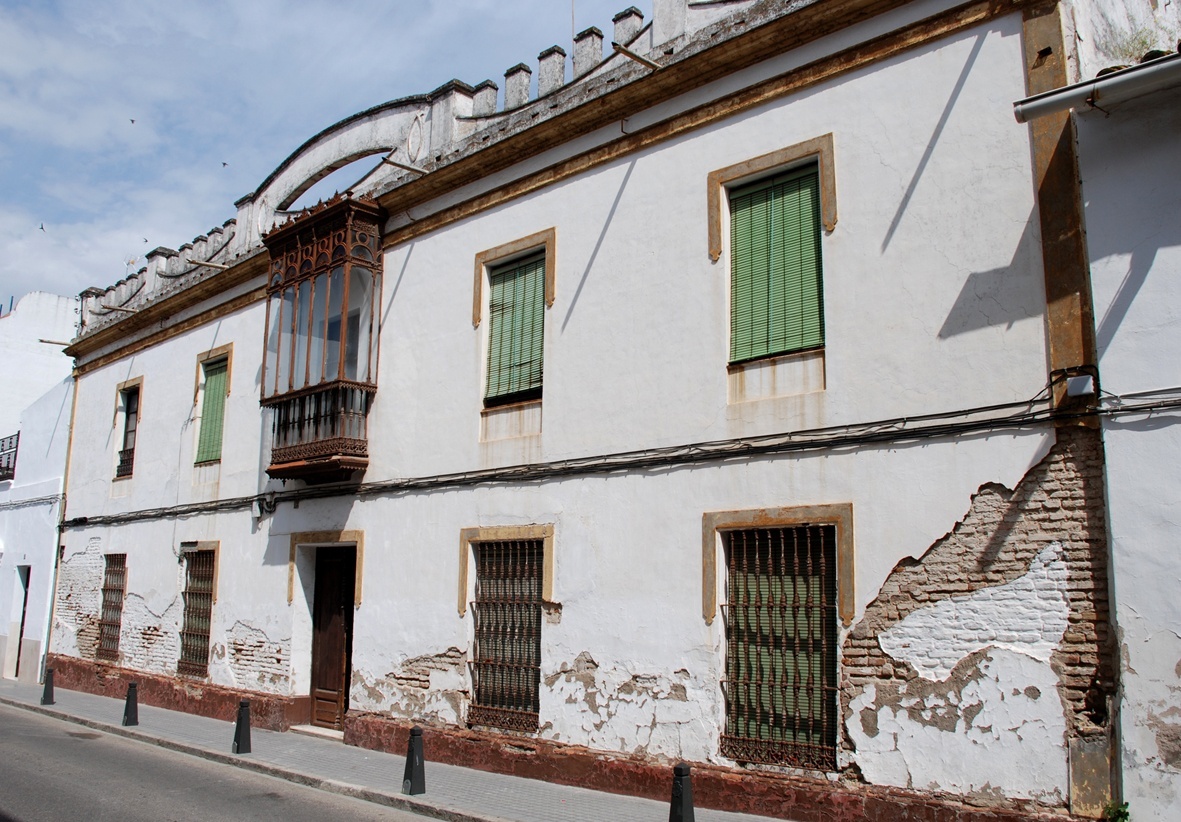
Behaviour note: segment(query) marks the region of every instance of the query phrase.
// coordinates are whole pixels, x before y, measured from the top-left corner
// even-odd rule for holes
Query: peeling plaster
[[[237,620],[226,634],[226,644],[216,644],[217,653],[211,648],[211,668],[215,658],[227,669],[228,678],[234,687],[286,695],[290,689],[291,637],[272,640],[263,629]]]
[[[588,651],[582,651],[574,660],[543,674],[542,714],[558,718],[540,731],[543,737],[557,741],[570,741],[596,748],[618,750],[671,760],[689,757],[696,758],[715,747],[708,729],[716,724],[702,710],[709,704],[702,686],[683,668],[671,673],[632,673],[638,666],[622,665],[600,666]]]
[[[467,651],[453,646],[440,653],[423,655],[407,659],[382,675],[376,675],[355,667],[351,674],[350,700],[351,706],[377,712],[386,712],[392,717],[427,723],[456,725],[462,723],[469,696],[466,671]]]
[[[878,637],[883,650],[919,673],[908,680],[868,687],[849,704],[856,721],[847,724],[861,770],[869,782],[918,789],[952,790],[981,795],[1006,794],[1060,807],[1068,793],[1068,767],[1065,754],[1066,718],[1051,658],[1066,630],[1069,606],[1065,593],[1067,571],[1060,544],[1052,543],[1036,556],[1025,575],[1007,584],[986,588],[915,611]],[[1060,761],[1050,752],[1060,752]]]

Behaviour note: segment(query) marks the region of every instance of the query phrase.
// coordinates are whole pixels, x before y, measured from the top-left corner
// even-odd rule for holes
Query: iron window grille
[[[116,477],[127,477],[132,475],[138,424],[140,392],[138,386],[123,390],[122,395],[124,414],[124,427],[122,447],[119,453],[119,459],[116,470]]]
[[[102,606],[99,624],[99,642],[96,654],[97,659],[114,662],[118,660],[121,620],[126,588],[126,554],[111,554],[105,556],[105,563],[102,593]]]
[[[177,669],[179,674],[200,677],[207,677],[215,563],[215,552],[211,550],[185,552],[185,588],[183,594],[183,627],[180,634],[181,650]]]
[[[837,633],[836,526],[810,525],[725,532],[728,602],[723,607],[727,645],[724,686],[726,701],[726,726],[721,742],[721,754],[739,761],[834,771],[836,767],[837,727]]]
[[[15,475],[15,468],[19,444],[19,433],[0,438],[0,481],[13,480]]]
[[[472,605],[475,628],[474,658],[471,666],[474,699],[468,714],[468,724],[521,732],[536,732],[539,726],[540,654],[542,610],[542,587],[544,552],[542,540],[482,542],[475,545],[476,569],[475,601]]]

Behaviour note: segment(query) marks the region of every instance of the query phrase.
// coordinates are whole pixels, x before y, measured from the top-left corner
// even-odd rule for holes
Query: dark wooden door
[[[316,553],[315,587],[313,609],[312,682],[312,717],[314,725],[341,730],[348,700],[354,603],[356,556],[354,548],[319,548]]]

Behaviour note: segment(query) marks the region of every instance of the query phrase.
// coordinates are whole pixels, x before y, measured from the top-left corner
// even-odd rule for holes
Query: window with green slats
[[[736,363],[774,355],[819,348],[824,345],[824,332],[820,230],[819,172],[815,165],[805,166],[730,191],[731,242],[731,339],[730,362]]]
[[[490,270],[490,313],[487,382],[484,405],[489,406],[540,398],[542,393],[544,317],[545,254],[541,253]]]
[[[201,421],[195,463],[219,461],[221,458],[228,363],[225,359],[204,364],[204,382]]]

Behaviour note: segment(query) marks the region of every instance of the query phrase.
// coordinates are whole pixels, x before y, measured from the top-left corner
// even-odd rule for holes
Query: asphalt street
[[[392,822],[423,822],[425,817],[310,788],[20,710],[0,704],[0,822],[58,822],[62,820],[179,822],[238,819],[284,822],[321,822],[338,819]]]

